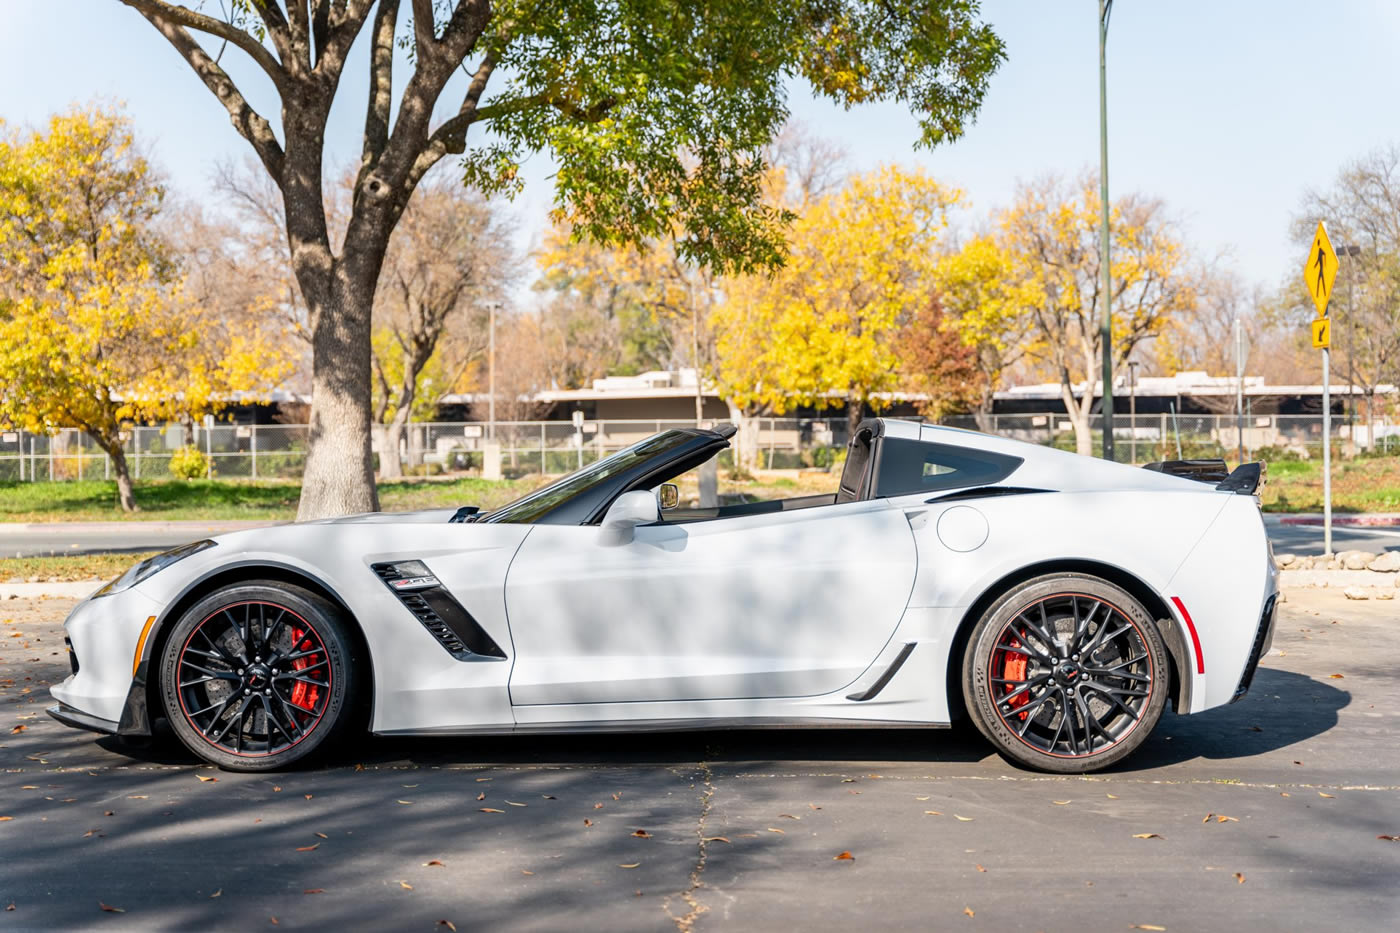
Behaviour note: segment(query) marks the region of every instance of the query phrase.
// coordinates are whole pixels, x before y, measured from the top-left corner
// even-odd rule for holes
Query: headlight
[[[180,546],[153,556],[137,563],[120,576],[107,584],[93,594],[94,598],[122,592],[142,582],[161,570],[182,559],[214,546],[217,542],[206,539]]]

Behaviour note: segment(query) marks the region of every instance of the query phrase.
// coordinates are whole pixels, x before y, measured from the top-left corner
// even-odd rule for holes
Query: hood
[[[371,512],[318,520],[297,524],[417,524],[447,523],[457,511],[456,507],[423,510],[392,512]]]

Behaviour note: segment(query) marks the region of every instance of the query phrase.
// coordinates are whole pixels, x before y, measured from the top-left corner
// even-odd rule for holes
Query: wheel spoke
[[[188,667],[207,675],[214,679],[238,681],[240,678],[238,674],[230,671],[220,671],[203,667],[188,660],[181,660],[181,667]]]

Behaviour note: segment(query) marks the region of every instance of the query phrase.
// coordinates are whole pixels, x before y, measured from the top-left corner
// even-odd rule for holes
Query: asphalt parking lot
[[[63,728],[43,714],[49,684],[67,673],[60,624],[70,600],[0,601],[0,929],[109,928],[127,930],[225,928],[741,930],[963,929],[1012,930],[1293,930],[1389,928],[1400,914],[1400,842],[1377,837],[1400,835],[1400,601],[1348,602],[1336,590],[1289,590],[1273,650],[1244,702],[1195,717],[1168,716],[1139,754],[1115,771],[1086,778],[1051,777],[1017,770],[966,731],[766,732],[602,737],[360,741],[316,770],[264,776],[219,773],[163,746],[130,756],[112,741]]]

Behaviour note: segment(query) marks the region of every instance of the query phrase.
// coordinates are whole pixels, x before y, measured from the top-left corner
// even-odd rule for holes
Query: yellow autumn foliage
[[[138,151],[126,118],[111,110],[89,107],[53,117],[44,132],[0,132],[0,421],[37,433],[75,427],[88,433],[112,458],[124,507],[133,507],[122,446],[128,424],[203,416],[240,394],[270,391],[291,370],[291,357],[261,329],[234,331],[184,295],[177,257],[156,228],[165,192]]]

